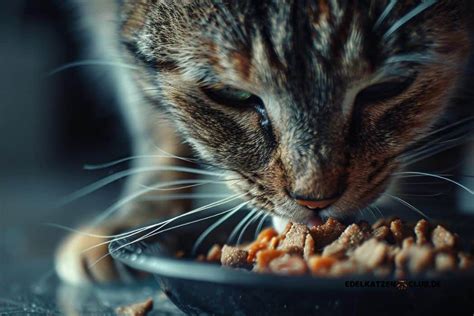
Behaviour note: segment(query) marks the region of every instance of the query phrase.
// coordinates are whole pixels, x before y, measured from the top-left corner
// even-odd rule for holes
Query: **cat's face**
[[[323,210],[323,214],[341,217],[355,212],[377,198],[386,187],[393,172],[399,165],[397,158],[407,147],[426,133],[439,115],[454,84],[459,76],[468,51],[468,43],[461,1],[344,1],[340,0],[286,1],[224,1],[129,1],[123,8],[122,37],[140,68],[139,79],[150,102],[169,114],[188,141],[205,160],[228,171],[230,178],[242,178],[233,188],[241,192],[248,192],[255,205],[292,220],[307,221],[316,212],[297,203],[296,198],[307,200],[332,200]]]

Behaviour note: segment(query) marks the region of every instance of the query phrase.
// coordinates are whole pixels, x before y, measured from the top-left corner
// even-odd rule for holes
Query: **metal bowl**
[[[134,238],[115,241],[110,244],[110,252],[115,259],[133,268],[154,274],[164,292],[181,310],[190,315],[294,315],[363,315],[370,314],[397,315],[404,314],[423,315],[444,313],[465,312],[471,315],[474,311],[474,273],[442,275],[442,277],[420,278],[406,280],[388,279],[377,279],[372,276],[348,276],[341,278],[323,278],[307,276],[286,276],[259,274],[244,270],[226,268],[208,263],[199,262],[191,258],[176,258],[175,254],[179,251],[190,252],[194,242],[198,237],[212,222],[206,220],[174,229],[146,240],[129,244]],[[235,215],[206,239],[201,248],[202,254],[214,243],[224,243],[228,234],[243,217]],[[473,235],[472,217],[467,221],[455,221],[463,224],[463,237],[471,239]],[[169,225],[169,227],[176,226],[198,219],[199,215],[190,215]],[[245,239],[252,240],[255,227],[249,227]],[[454,231],[461,232],[452,225],[447,226]]]

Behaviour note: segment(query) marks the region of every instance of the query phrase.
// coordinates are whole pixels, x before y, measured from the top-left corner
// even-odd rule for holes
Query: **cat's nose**
[[[295,200],[298,204],[306,207],[310,209],[322,209],[326,208],[332,204],[337,201],[337,198],[322,199],[314,200],[316,199],[309,199],[301,197],[295,196]]]

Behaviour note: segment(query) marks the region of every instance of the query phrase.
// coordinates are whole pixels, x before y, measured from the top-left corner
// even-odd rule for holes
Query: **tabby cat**
[[[193,166],[193,160],[177,158],[192,156],[219,170],[230,187],[252,206],[274,215],[278,219],[312,223],[328,216],[344,219],[377,200],[388,187],[394,174],[402,168],[404,155],[413,144],[428,134],[445,112],[446,106],[462,76],[470,49],[467,1],[365,0],[238,0],[162,0],[84,1],[76,0],[86,25],[96,34],[94,50],[106,60],[120,60],[112,73],[122,100],[124,116],[129,124],[137,155],[155,156],[152,166]],[[82,252],[87,248],[104,240],[74,233],[63,242],[57,253],[56,268],[62,279],[72,283],[105,282],[119,277],[110,257],[90,265],[108,252],[106,245]],[[123,205],[120,212],[87,231],[103,235],[110,235],[163,216],[174,215],[191,209],[189,200],[155,201],[137,199]],[[130,194],[161,182],[189,179],[189,173],[149,170],[131,175],[126,192]],[[138,160],[150,167],[150,159]]]

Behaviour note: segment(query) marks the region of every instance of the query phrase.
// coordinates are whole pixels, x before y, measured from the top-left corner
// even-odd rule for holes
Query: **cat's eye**
[[[391,81],[376,84],[368,87],[359,92],[356,97],[354,104],[357,106],[365,105],[388,100],[397,96],[407,90],[409,86],[414,82],[414,78],[410,77],[411,78],[404,78],[403,80]]]
[[[216,102],[224,105],[241,107],[244,106],[249,106],[255,103],[258,97],[249,92],[228,86],[215,86],[211,87],[203,87],[202,89],[205,94],[212,100]]]

